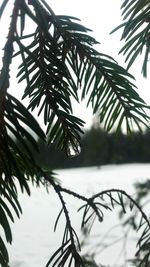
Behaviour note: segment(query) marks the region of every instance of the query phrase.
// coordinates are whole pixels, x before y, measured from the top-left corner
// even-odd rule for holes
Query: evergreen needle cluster
[[[18,183],[22,191],[30,195],[30,189],[31,183],[41,186],[51,186],[58,195],[62,208],[57,218],[55,228],[63,212],[66,221],[62,243],[49,260],[46,266],[86,266],[80,252],[80,243],[78,235],[75,231],[62,194],[69,194],[85,202],[79,210],[83,210],[83,219],[80,227],[84,227],[88,222],[92,225],[96,217],[102,223],[105,209],[113,210],[117,204],[126,212],[126,208],[124,204],[124,198],[128,198],[130,210],[136,205],[141,215],[138,230],[142,228],[142,233],[137,245],[138,249],[136,257],[144,251],[144,255],[139,262],[139,266],[144,267],[148,266],[150,253],[148,247],[150,235],[150,224],[146,215],[132,198],[122,190],[111,189],[107,191],[101,192],[90,198],[85,197],[61,187],[54,178],[53,172],[44,170],[34,158],[31,147],[39,151],[37,138],[43,140],[47,146],[52,143],[59,149],[65,151],[67,157],[71,157],[80,153],[81,139],[84,123],[80,118],[74,116],[72,112],[72,100],[74,99],[80,103],[83,99],[87,98],[87,106],[92,105],[93,113],[99,113],[99,120],[107,131],[114,129],[119,130],[123,124],[127,133],[131,133],[133,125],[141,130],[142,125],[148,127],[149,117],[145,111],[149,108],[136,92],[135,79],[128,71],[121,66],[111,57],[95,50],[95,46],[98,42],[90,35],[90,30],[81,24],[78,18],[67,16],[56,15],[45,0],[14,0],[14,5],[10,11],[11,18],[6,41],[3,51],[2,68],[0,74],[0,182],[0,222],[4,235],[4,239],[0,235],[0,263],[2,267],[9,267],[9,257],[6,246],[5,241],[12,243],[12,234],[9,221],[14,222],[14,214],[20,217],[22,211],[18,200]],[[121,25],[126,43],[121,52],[128,55],[125,60],[129,60],[128,68],[140,53],[145,49],[143,68],[143,73],[146,77],[149,52],[149,13],[150,9],[148,0],[124,0],[122,8],[125,22]],[[14,95],[9,93],[9,88],[13,89],[10,80],[10,69],[13,65],[14,58],[19,58],[18,72],[17,77],[19,83],[26,84],[23,92],[22,99],[28,99],[28,107],[24,106]],[[38,116],[42,116],[46,129],[44,131],[32,114],[34,110],[38,111]],[[11,1],[3,0],[0,7],[0,19],[5,13],[5,9],[9,8]],[[31,22],[33,27],[28,27]]]

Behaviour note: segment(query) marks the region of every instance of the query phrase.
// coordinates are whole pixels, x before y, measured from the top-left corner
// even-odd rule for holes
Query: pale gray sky
[[[118,0],[91,0],[93,1],[85,0],[77,0],[73,1],[65,0],[51,0],[50,2],[52,8],[56,14],[71,15],[81,19],[81,23],[89,28],[94,32],[91,33],[95,39],[101,43],[97,47],[97,49],[104,53],[108,53],[110,55],[114,57],[118,57],[118,46],[117,42],[120,38],[120,34],[118,33],[111,36],[109,35],[110,31],[114,28],[120,23],[121,19],[120,5],[122,1]],[[86,101],[81,105],[83,106],[74,105],[75,115],[81,116],[82,119],[86,120],[87,126],[91,125],[92,117],[92,111],[88,106],[88,110],[86,107]]]
[[[53,0],[49,1],[51,6],[56,14],[66,14],[75,16],[81,19],[81,22],[86,26],[93,30],[93,36],[101,43],[97,48],[103,53],[107,53],[116,59],[122,66],[126,67],[125,63],[125,59],[122,55],[118,55],[119,50],[123,46],[123,42],[120,42],[121,36],[121,30],[111,35],[110,34],[111,31],[122,22],[121,12],[120,8],[123,1],[121,0],[91,0],[93,1],[85,0],[77,0],[73,1],[67,0]],[[149,77],[146,79],[142,77],[141,72],[141,66],[142,58],[139,58],[132,67],[129,71],[135,76],[136,80],[136,84],[138,87],[138,92],[144,99],[150,105],[150,98]],[[80,108],[79,107],[75,109],[76,113],[79,117],[82,110],[82,117],[85,112],[85,117],[88,125],[90,125],[92,114],[90,109],[86,110],[86,105],[84,105],[84,109]]]
[[[71,15],[80,18],[82,24],[93,30],[92,34],[101,44],[96,48],[103,53],[107,53],[116,59],[121,65],[125,67],[124,60],[123,56],[118,54],[120,48],[122,47],[123,43],[120,42],[121,32],[120,30],[112,35],[109,34],[111,30],[121,23],[121,14],[120,7],[123,1],[119,0],[91,0],[93,1],[85,0],[76,0],[72,1],[68,0],[47,0],[53,10],[56,14]],[[144,98],[146,102],[150,103],[150,89],[148,83],[150,79],[143,79],[141,75],[140,62],[140,58],[137,64],[137,61],[130,71],[136,76],[139,94]],[[74,109],[75,115],[80,117],[87,122],[87,128],[91,123],[92,116],[92,112],[90,108],[87,109],[85,102],[81,107],[74,103]],[[0,44],[0,58],[2,55],[2,49],[5,39],[1,36],[5,37],[10,15],[8,14],[10,6],[1,21],[0,26],[1,41]],[[15,78],[13,76],[12,83],[13,88],[16,87],[15,93],[20,96],[22,84],[16,85]]]

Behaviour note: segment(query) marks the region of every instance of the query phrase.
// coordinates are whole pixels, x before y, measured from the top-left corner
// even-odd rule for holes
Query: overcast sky
[[[51,6],[55,13],[58,14],[71,15],[81,19],[81,23],[89,28],[94,32],[91,33],[95,39],[101,43],[97,48],[102,52],[118,58],[118,45],[117,43],[120,39],[120,34],[118,33],[110,36],[109,32],[119,24],[121,20],[121,15],[120,8],[121,0],[93,0],[92,1],[86,0],[77,0],[73,1],[65,0],[50,0]],[[86,109],[86,102],[84,102],[80,108],[76,103],[75,106],[75,114],[82,117],[86,121],[88,127],[91,124],[92,118],[92,111],[90,108]]]
[[[80,18],[82,24],[93,30],[92,34],[101,44],[96,48],[103,53],[106,53],[114,57],[118,62],[120,64],[125,67],[123,55],[118,55],[119,50],[123,44],[120,40],[121,34],[121,30],[111,35],[108,33],[113,29],[121,23],[121,14],[120,7],[123,1],[119,0],[91,0],[93,1],[85,0],[76,0],[72,1],[68,0],[47,0],[54,12],[57,14],[74,16]],[[150,103],[150,91],[148,83],[148,78],[147,80],[142,78],[141,73],[140,64],[135,63],[130,71],[135,75],[137,80],[137,84],[139,88],[138,92],[145,100]],[[84,102],[82,106],[73,105],[75,106],[74,110],[76,116],[79,116],[87,122],[88,127],[91,123],[92,114],[91,109],[87,109]],[[9,19],[10,14],[6,13],[1,21],[0,26],[0,35],[4,37],[6,32],[6,26]],[[1,37],[0,48],[1,50],[5,39]],[[20,83],[16,92],[19,94],[21,85]],[[16,86],[14,79],[13,80],[13,87]],[[0,57],[2,56],[2,52],[0,52]]]

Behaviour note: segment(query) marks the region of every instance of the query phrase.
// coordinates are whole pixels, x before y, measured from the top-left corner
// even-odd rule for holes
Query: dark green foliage
[[[132,65],[139,55],[142,55],[144,59],[143,58],[142,72],[145,77],[147,76],[147,70],[149,58],[150,38],[149,34],[150,28],[149,29],[150,23],[150,16],[149,11],[150,5],[149,0],[125,0],[122,5],[122,13],[123,19],[125,22],[116,28],[113,32],[119,28],[123,28],[122,39],[125,39],[125,44],[120,51],[120,53],[122,53],[127,56],[126,57],[126,61],[128,62],[128,68]]]

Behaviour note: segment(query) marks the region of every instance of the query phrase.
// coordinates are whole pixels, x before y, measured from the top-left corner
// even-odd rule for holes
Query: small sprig
[[[76,245],[74,241],[74,235],[78,244],[79,244],[79,240],[75,232],[72,227],[68,212],[66,206],[66,204],[63,199],[62,194],[63,192],[72,196],[85,202],[85,204],[81,206],[78,210],[79,211],[83,210],[82,222],[81,223],[81,228],[87,227],[90,222],[90,230],[96,218],[101,224],[104,220],[104,210],[112,211],[117,206],[121,207],[123,213],[127,212],[127,199],[128,201],[128,206],[131,212],[135,208],[137,209],[140,215],[140,219],[137,231],[141,230],[142,232],[137,244],[138,249],[135,256],[137,259],[141,253],[142,256],[143,251],[145,251],[149,245],[150,233],[150,224],[149,220],[144,212],[137,202],[128,194],[124,191],[119,189],[111,189],[102,191],[96,194],[89,198],[87,198],[75,192],[62,187],[61,185],[56,184],[52,180],[52,185],[58,195],[62,205],[62,208],[56,220],[55,230],[61,215],[63,211],[66,219],[66,225],[64,233],[63,241],[61,246],[54,254],[50,259],[49,264],[53,261],[56,256],[55,263],[51,266],[58,266],[54,264],[56,264],[57,260],[62,260],[61,264],[65,264],[70,267],[72,265],[68,265],[68,261],[66,260],[71,254],[72,250],[80,259]],[[149,249],[140,260],[139,267],[147,267],[147,262],[150,256]],[[50,180],[46,176],[45,179]],[[72,255],[70,259],[74,258]],[[65,266],[63,265],[57,265],[60,266]],[[62,251],[60,255],[60,251]]]

